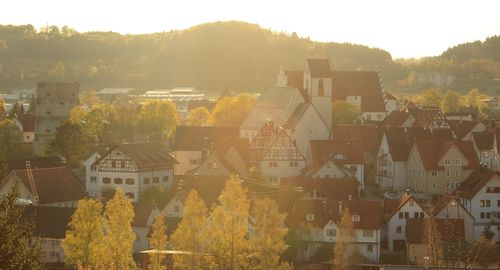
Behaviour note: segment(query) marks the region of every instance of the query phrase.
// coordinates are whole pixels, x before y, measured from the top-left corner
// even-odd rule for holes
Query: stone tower
[[[304,89],[306,89],[308,97],[310,101],[326,123],[330,129],[332,121],[332,79],[330,67],[328,59],[322,59],[308,59],[304,73],[304,77],[303,81],[304,85]]]

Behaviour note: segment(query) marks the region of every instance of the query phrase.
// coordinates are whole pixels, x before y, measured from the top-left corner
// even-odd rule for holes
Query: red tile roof
[[[385,200],[384,203],[384,219],[387,221],[402,208],[405,204],[411,200],[412,200],[420,206],[424,211],[428,213],[426,208],[420,204],[421,203],[410,194],[405,192],[401,197],[399,200]]]
[[[361,96],[361,112],[386,112],[385,101],[382,94],[382,89],[377,72],[369,71],[332,71],[331,75],[332,79],[332,101],[339,100],[345,100],[347,96]]]
[[[124,143],[115,146],[111,148],[108,152],[102,155],[99,159],[94,162],[94,164],[98,164],[108,156],[114,149],[119,149],[126,155],[131,159],[132,159],[139,169],[139,170],[155,168],[171,168],[175,164],[179,162],[170,154],[168,149],[163,144],[159,143],[136,143],[130,144]]]
[[[307,61],[310,73],[311,78],[329,78],[330,76],[330,69],[329,60],[325,58],[320,58],[316,59],[307,59]]]
[[[416,138],[423,139],[428,139],[432,136],[429,131],[422,128],[390,128],[385,130],[385,134],[392,160],[395,161],[407,161],[409,153],[414,142]]]
[[[342,164],[364,164],[363,147],[359,141],[345,142],[337,140],[311,140],[310,143],[312,158],[314,162],[322,163],[323,161],[332,159],[336,154],[340,154],[345,155],[346,159],[336,159],[334,158],[337,163]]]
[[[337,179],[314,178],[312,177],[288,177],[286,178],[281,178],[280,184],[285,186],[296,187],[301,187],[303,191],[302,193],[305,194],[315,191],[318,193],[322,193],[325,197],[329,199],[346,200],[350,197],[353,199],[357,199],[358,195],[358,191],[359,183],[355,178]]]
[[[24,209],[23,216],[27,218],[33,218],[34,224],[33,235],[38,237],[47,238],[60,239],[64,239],[68,225],[75,210],[75,208],[65,207],[34,206],[28,206]]]
[[[411,115],[411,114],[406,112],[400,111],[391,111],[385,118],[383,122],[383,126],[396,127],[400,127]]]
[[[156,207],[153,203],[145,202],[134,202],[133,204],[132,202],[134,212],[134,216],[132,224],[132,226],[141,227],[145,227],[149,226],[148,222]]]
[[[459,187],[456,192],[462,197],[468,199],[472,199],[476,194],[478,192],[496,175],[500,175],[500,172],[489,169],[487,168],[481,167],[476,169],[462,182],[461,182]]]
[[[177,151],[200,151],[204,149],[210,149],[212,146],[224,152],[233,144],[233,142],[239,139],[239,128],[237,127],[202,126],[198,127],[184,126],[177,126],[174,138],[174,149]]]
[[[23,128],[23,132],[34,132],[35,130],[35,115],[33,114],[24,114],[19,117],[19,121],[21,122]]]
[[[493,150],[494,136],[496,135],[492,132],[485,131],[481,132],[476,132],[472,133],[473,139],[475,144],[478,149],[479,150],[484,151]]]
[[[469,162],[468,166],[463,167],[467,169],[475,168],[479,166],[479,161],[471,141],[449,141],[437,139],[432,140],[416,140],[415,143],[419,154],[424,166],[425,170],[439,170],[444,168],[437,165],[442,156],[446,154],[454,144],[459,150],[467,159]]]
[[[381,137],[381,130],[378,126],[374,125],[336,125],[332,126],[331,133],[331,138],[335,140],[343,141],[348,142],[354,141],[358,141],[362,144],[364,151],[370,151],[374,152],[378,151],[379,146]]]
[[[77,201],[86,197],[86,194],[84,184],[75,176],[71,170],[66,167],[57,167],[53,168],[32,169],[33,178],[38,195],[40,204],[44,204],[71,201]],[[11,172],[20,179],[25,186],[27,188],[32,192],[27,170],[16,170]]]
[[[287,223],[290,227],[298,227],[306,224],[310,224],[317,228],[322,228],[331,220],[338,223],[341,217],[340,205],[341,203],[342,209],[349,208],[351,215],[360,215],[360,222],[353,222],[353,224],[355,229],[380,229],[383,223],[382,216],[382,201],[368,200],[300,200],[295,202],[289,210],[288,210]],[[306,218],[307,214],[314,214],[314,220],[309,222]]]

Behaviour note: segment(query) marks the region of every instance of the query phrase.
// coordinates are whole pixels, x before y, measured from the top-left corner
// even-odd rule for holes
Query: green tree
[[[479,104],[480,93],[478,89],[476,88],[474,88],[469,91],[466,97],[466,106],[472,108],[478,108]]]
[[[111,126],[111,130],[114,137],[114,141],[119,142],[124,139],[129,142],[133,142],[135,136],[137,132],[138,121],[139,117],[139,109],[140,105],[137,100],[126,96],[121,96],[114,100],[112,104],[115,112]]]
[[[186,119],[186,125],[189,126],[204,126],[208,125],[210,117],[210,113],[207,108],[203,107],[199,107],[189,111],[189,112]]]
[[[209,245],[209,253],[214,256],[213,267],[216,269],[241,269],[246,267],[248,256],[248,242],[246,238],[248,227],[249,202],[245,191],[238,180],[231,176],[226,183],[224,189],[219,197],[217,206],[216,204],[211,212],[208,233],[211,237]]]
[[[19,117],[23,115],[24,113],[24,108],[22,104],[23,103],[16,102],[12,108],[11,109],[9,113],[9,118]]]
[[[161,101],[153,101],[143,106],[140,113],[139,122],[142,126],[142,130],[145,134],[149,136],[152,141],[160,141],[170,137],[174,133],[177,121],[176,107],[174,103],[170,101],[163,100]]]
[[[80,100],[80,104],[84,104],[87,105],[91,107],[98,104],[102,103],[102,102],[97,95],[95,89],[88,89],[82,92]]]
[[[32,219],[25,216],[23,218],[23,212],[25,208],[15,203],[19,195],[18,186],[16,185],[6,194],[0,197],[0,265],[3,270],[37,270],[42,268],[39,258],[40,247],[39,242],[35,241],[32,235],[34,226]]]
[[[17,155],[18,151],[22,145],[22,133],[18,126],[8,119],[0,120],[0,160],[9,160],[14,159]]]
[[[207,221],[208,215],[208,210],[203,201],[199,196],[197,190],[192,190],[189,194],[186,200],[183,211],[183,218],[173,235],[171,237],[171,243],[175,249],[189,252],[189,255],[178,256],[174,256],[174,265],[175,269],[181,269],[192,270],[201,269],[205,264],[203,258],[207,252],[207,247],[211,238],[206,229],[208,225]]]
[[[335,270],[353,269],[350,260],[353,256],[353,245],[351,244],[355,236],[351,213],[347,207],[342,211],[338,225],[338,229],[337,238],[334,246],[333,255],[333,265]]]
[[[338,100],[333,102],[332,107],[332,120],[333,124],[353,124],[354,122],[358,123],[362,123],[362,113],[359,107],[355,105],[342,100]]]
[[[149,202],[155,204],[159,209],[163,209],[168,202],[168,196],[169,190],[162,186],[156,185],[152,186],[144,189],[141,193],[138,199],[142,202]]]
[[[166,270],[166,267],[164,265],[165,255],[160,251],[167,250],[167,245],[168,237],[166,234],[166,227],[164,223],[164,218],[163,214],[159,214],[156,218],[154,223],[152,227],[152,232],[150,240],[150,246],[155,252],[149,255],[149,269],[154,270]]]
[[[446,113],[450,113],[459,112],[461,107],[460,100],[460,95],[457,93],[453,91],[448,91],[442,100],[442,110]]]
[[[98,200],[90,199],[83,199],[78,202],[78,205],[72,217],[67,230],[65,239],[62,241],[62,245],[66,258],[66,264],[75,266],[78,264],[87,269],[97,269],[101,265],[102,255],[104,251],[104,234],[103,229],[102,204]]]
[[[89,155],[90,139],[82,129],[81,126],[68,121],[67,121],[57,128],[56,136],[50,144],[50,153],[61,155],[71,161],[70,164],[74,162],[78,163],[80,161],[86,158]]]
[[[284,225],[284,222],[286,215],[280,213],[278,207],[274,201],[268,198],[256,200],[252,210],[254,234],[249,237],[249,249],[251,250],[250,261],[252,269],[267,270],[278,269],[280,265],[280,256],[288,247],[284,242],[284,238],[287,233],[287,229]]]
[[[242,94],[237,97],[224,97],[218,100],[211,114],[211,118],[210,122],[214,125],[219,126],[239,126],[245,119],[248,115],[255,103],[255,99],[253,96],[246,94]]]
[[[114,109],[111,105],[107,104],[97,104],[89,108],[82,108],[76,107],[71,111],[70,120],[71,122],[80,126],[82,130],[82,132],[90,138],[99,145],[102,145],[106,143],[110,143],[109,132],[108,126],[109,126],[113,118],[114,114]]]
[[[133,269],[136,267],[132,257],[133,243],[135,239],[135,234],[132,229],[131,225],[134,217],[134,213],[132,205],[129,199],[124,194],[122,190],[118,188],[115,193],[114,197],[106,204],[106,208],[104,214],[105,219],[104,226],[105,237],[104,238],[105,250],[102,257],[106,262],[107,267],[113,267],[124,270]]]
[[[442,101],[442,96],[438,91],[437,89],[430,89],[422,92],[422,94],[417,97],[417,103],[421,104],[425,106],[434,106],[438,107],[441,105]]]

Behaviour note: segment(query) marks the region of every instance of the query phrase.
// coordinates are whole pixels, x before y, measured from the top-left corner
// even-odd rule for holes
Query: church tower
[[[331,127],[332,119],[332,79],[330,67],[328,59],[321,58],[323,59],[308,59],[304,73],[304,77],[303,81],[304,85],[304,89],[306,89],[309,100],[329,127]]]

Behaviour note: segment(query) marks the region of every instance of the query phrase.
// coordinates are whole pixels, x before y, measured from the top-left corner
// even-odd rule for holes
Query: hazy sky
[[[455,0],[345,0],[341,1],[333,0],[250,0],[246,1],[234,0],[53,0],[2,0],[0,6],[0,24],[32,24],[38,27],[48,24],[61,26],[67,25],[81,32],[93,30],[110,31],[125,33],[145,33],[167,31],[174,29],[182,29],[205,22],[233,20],[247,21],[275,31],[295,32],[300,36],[308,36],[313,40],[358,43],[387,50],[395,57],[417,57],[438,55],[450,46],[469,41],[482,40],[489,36],[500,34],[500,0],[475,0],[471,1]]]

